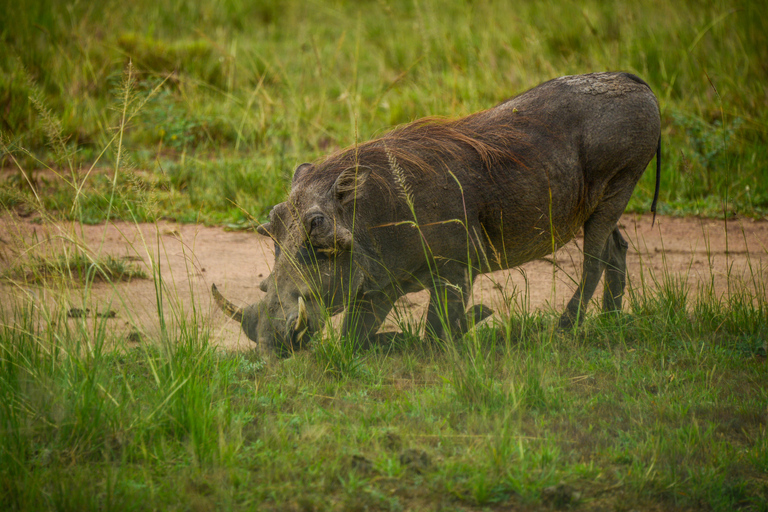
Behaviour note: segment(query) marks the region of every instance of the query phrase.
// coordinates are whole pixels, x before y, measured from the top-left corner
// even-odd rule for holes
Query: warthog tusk
[[[236,306],[221,295],[215,284],[212,284],[211,290],[215,301],[222,311],[236,321],[242,324],[243,309]]]
[[[298,315],[294,326],[294,330],[297,334],[296,339],[301,339],[308,330],[308,314],[305,302],[303,298],[299,296],[298,301]]]

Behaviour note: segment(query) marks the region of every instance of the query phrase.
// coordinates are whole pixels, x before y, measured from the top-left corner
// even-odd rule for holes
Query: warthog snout
[[[308,341],[313,331],[306,303],[302,297],[298,297],[295,306],[295,310],[286,311],[286,308],[281,308],[281,315],[270,315],[268,306],[265,301],[242,308],[235,305],[224,297],[214,283],[211,289],[215,301],[221,310],[233,319],[241,324],[243,330],[249,339],[262,345],[276,349],[281,355],[287,355],[296,350],[303,348]],[[284,324],[280,327],[280,318],[285,318]]]

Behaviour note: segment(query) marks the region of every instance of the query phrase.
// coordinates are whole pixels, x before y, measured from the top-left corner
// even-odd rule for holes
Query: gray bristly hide
[[[303,164],[295,171],[289,198],[272,209],[269,222],[258,229],[273,238],[277,248],[274,269],[262,285],[267,294],[261,302],[240,310],[214,291],[225,312],[240,320],[248,337],[286,353],[302,347],[309,335],[321,328],[330,311],[345,310],[341,333],[351,335],[363,346],[371,341],[398,296],[426,288],[432,293],[426,320],[427,330],[444,339],[465,332],[469,323],[465,310],[473,275],[513,267],[550,254],[573,238],[582,226],[584,230],[584,265],[580,283],[559,321],[566,328],[579,323],[605,269],[604,311],[620,310],[625,286],[627,244],[616,226],[640,177],[660,147],[660,120],[658,103],[647,83],[628,73],[598,73],[553,79],[490,109],[456,120],[429,118],[410,123],[369,142],[337,152],[313,164]]]

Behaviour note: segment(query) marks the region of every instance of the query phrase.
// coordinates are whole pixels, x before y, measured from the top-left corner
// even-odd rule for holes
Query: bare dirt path
[[[140,265],[152,276],[153,261],[165,284],[162,291],[164,316],[169,323],[178,318],[195,318],[199,324],[210,322],[215,343],[229,350],[249,349],[254,346],[241,332],[238,326],[218,311],[211,300],[210,287],[214,282],[224,294],[236,303],[246,304],[259,300],[263,294],[257,286],[269,272],[273,259],[272,242],[252,232],[228,232],[221,228],[163,222],[139,225],[121,222],[97,226],[84,226],[62,223],[37,223],[4,214],[0,219],[0,276],[35,257],[57,255],[80,246],[93,255],[110,255]],[[686,280],[694,294],[700,286],[714,286],[717,295],[728,294],[728,284],[746,283],[754,291],[752,276],[762,276],[762,284],[768,280],[768,222],[745,219],[732,220],[725,224],[722,220],[660,217],[652,228],[650,216],[625,215],[620,224],[630,244],[628,259],[629,287],[635,290],[651,285],[665,273]],[[88,309],[94,311],[114,310],[117,316],[107,320],[110,331],[127,340],[136,340],[135,331],[152,340],[159,330],[158,293],[152,280],[139,279],[117,284],[96,283],[90,290],[68,283],[37,285],[4,279],[0,283],[0,308],[4,319],[13,318],[7,313],[25,297],[30,298],[43,310],[51,311],[53,307]],[[519,268],[486,275],[476,281],[472,300],[488,305],[502,315],[514,308],[562,308],[573,292],[581,266],[580,238],[558,251],[550,261],[534,261]],[[398,308],[419,319],[428,298],[425,291],[401,299]],[[389,321],[386,330],[395,326]]]

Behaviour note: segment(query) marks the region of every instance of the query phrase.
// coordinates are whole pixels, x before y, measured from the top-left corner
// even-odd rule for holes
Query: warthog
[[[273,270],[260,286],[267,293],[261,302],[240,309],[222,297],[213,285],[213,296],[225,312],[240,322],[248,338],[284,352],[299,348],[312,332],[321,329],[329,313],[345,310],[341,331],[364,345],[372,340],[398,296],[427,288],[431,295],[426,320],[427,330],[444,339],[465,332],[471,322],[465,310],[473,275],[517,266],[549,254],[572,239],[584,227],[584,258],[582,278],[559,323],[566,328],[580,321],[605,269],[604,311],[620,310],[624,291],[627,244],[616,225],[636,185],[653,156],[657,155],[656,190],[651,210],[655,213],[660,169],[660,119],[658,101],[644,80],[628,73],[599,73],[553,79],[490,109],[455,120],[427,118],[399,127],[377,139],[342,150],[316,163],[299,165],[294,174],[289,198],[272,209],[269,222],[257,229],[275,241],[276,257]]]

